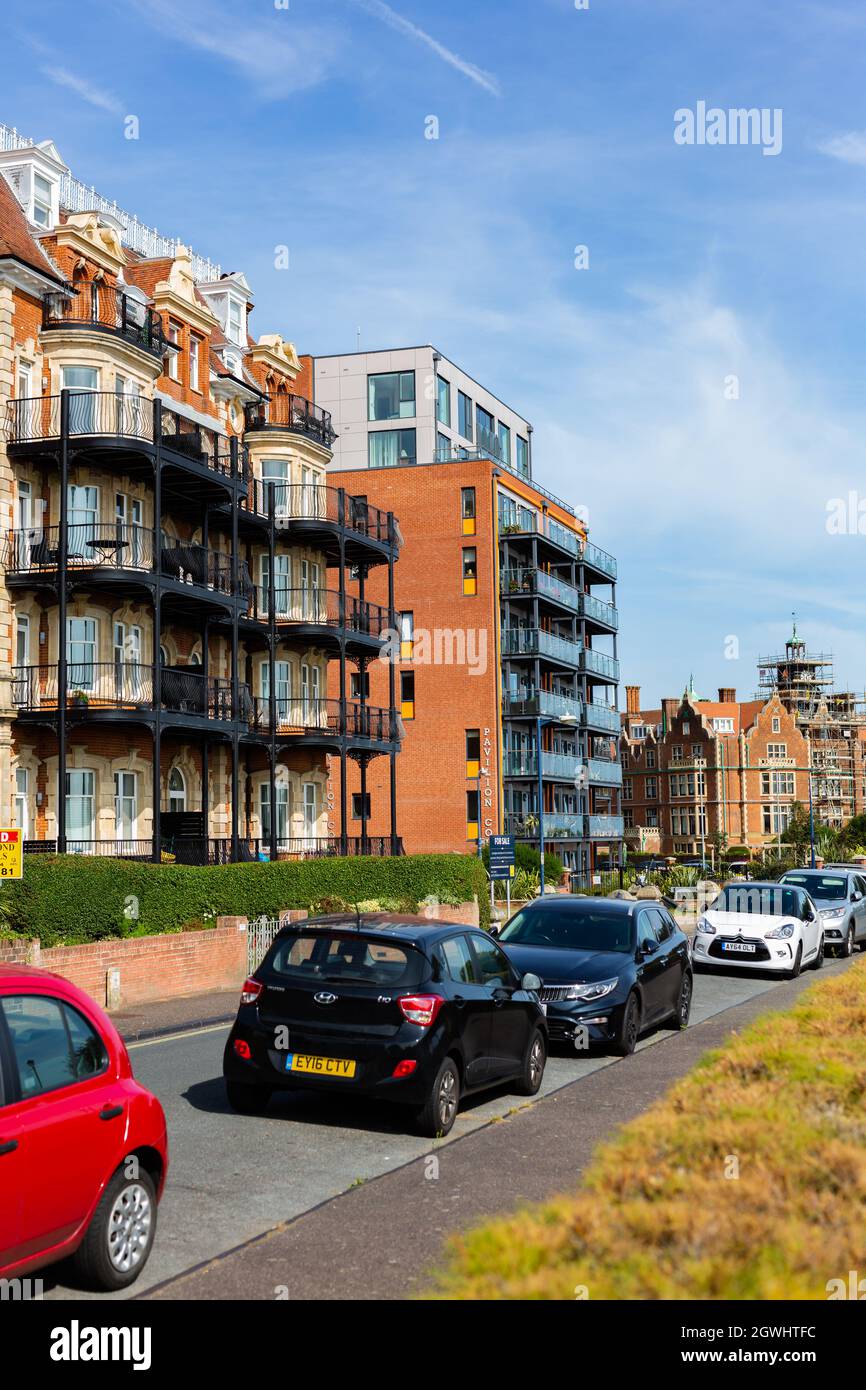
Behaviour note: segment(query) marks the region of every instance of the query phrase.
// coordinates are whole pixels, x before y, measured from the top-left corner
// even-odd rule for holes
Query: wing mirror
[[[541,990],[542,986],[542,981],[536,974],[530,973],[526,973],[522,978],[521,983],[521,987],[524,991],[531,992],[537,992]]]
[[[645,940],[638,946],[638,953],[642,958],[653,954],[658,950],[659,944],[656,940]]]
[[[852,895],[852,899],[854,902],[858,902],[862,900],[863,894],[859,891],[855,890]]]

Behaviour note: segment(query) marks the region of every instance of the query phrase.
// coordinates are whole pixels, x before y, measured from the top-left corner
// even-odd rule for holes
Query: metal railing
[[[43,301],[43,330],[78,328],[108,332],[161,359],[167,348],[159,315],[140,300],[115,287],[96,283],[88,283],[74,288],[71,294],[58,292],[47,294]]]
[[[525,778],[537,777],[538,771],[537,755],[534,750],[505,750],[503,757],[503,774],[507,777]],[[579,765],[579,758],[577,752],[566,754],[542,751],[542,775],[573,782]]]
[[[587,769],[589,783],[595,785],[622,786],[622,768],[620,763],[614,760],[594,757],[584,760],[584,764]]]
[[[277,479],[254,479],[249,481],[245,495],[241,499],[241,509],[260,517],[268,519],[273,496],[275,523],[278,529],[295,521],[320,520],[337,525],[384,543],[397,541],[396,528],[389,527],[388,513],[367,503],[363,498],[350,496],[341,489],[327,484],[294,484]]]
[[[205,426],[164,405],[161,412],[162,445],[226,477],[232,477],[230,438],[209,427]],[[242,449],[239,453],[238,476],[242,478],[247,474],[246,462]]]
[[[583,536],[571,530],[547,514],[523,508],[516,514],[512,514],[504,508],[500,508],[499,519],[499,532],[500,540],[504,537],[516,537],[538,535],[544,536],[554,544],[576,558],[581,558],[584,546]]]
[[[71,523],[66,527],[68,569],[138,569],[148,571],[153,570],[153,531],[149,528],[118,521],[110,524],[92,523]],[[56,571],[59,565],[61,532],[60,526],[9,531],[3,550],[3,563],[10,574],[27,574]]]
[[[300,433],[329,448],[336,437],[330,413],[301,396],[279,393],[264,401],[247,404],[245,408],[245,427],[247,432],[274,429]]]
[[[612,707],[595,701],[587,700],[583,714],[583,722],[589,729],[599,729],[619,734],[621,726],[619,711]]]
[[[69,660],[67,664],[67,708],[81,715],[107,709],[151,712],[155,706],[154,667],[149,664],[128,661],[104,662]],[[218,721],[232,720],[233,716],[230,680],[219,677],[207,677],[197,672],[165,667],[161,671],[161,706],[165,711],[197,715]],[[57,712],[59,704],[58,666],[52,664],[41,666],[17,666],[12,668],[12,703],[21,713]],[[241,686],[241,699],[248,688]]]
[[[375,638],[381,637],[390,628],[388,609],[349,594],[345,595],[345,607],[342,613],[339,591],[320,588],[278,588],[274,592],[274,614],[276,623],[320,626],[347,631]],[[255,585],[249,596],[248,616],[253,620],[269,621],[270,614],[269,586]]]
[[[81,437],[124,437],[153,443],[153,402],[137,395],[92,391],[69,391],[69,435]],[[61,432],[61,395],[16,398],[7,403],[7,442],[12,445],[60,438]]]
[[[177,541],[171,544],[162,544],[160,552],[161,573],[166,577],[174,579],[181,583],[199,586],[224,595],[232,595],[231,557],[225,553],[209,549],[197,544]]]
[[[377,742],[389,742],[398,738],[398,716],[387,708],[362,705],[356,702],[347,702],[344,715],[338,699],[277,698],[275,702],[276,732],[284,735],[313,733],[344,734]],[[271,727],[271,703],[268,696],[254,696],[249,711],[249,722],[252,730],[269,733]]]

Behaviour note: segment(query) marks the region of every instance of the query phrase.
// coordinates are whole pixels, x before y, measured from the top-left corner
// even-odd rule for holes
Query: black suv
[[[547,1024],[537,993],[541,981],[533,975],[520,975],[490,935],[478,929],[401,914],[339,914],[292,924],[279,932],[260,967],[244,984],[237,1018],[225,1047],[224,1071],[228,1100],[234,1109],[250,1114],[265,1107],[274,1091],[312,1088],[381,1098],[414,1107],[420,1131],[431,1136],[449,1133],[462,1094],[509,1082],[520,1094],[534,1095],[541,1085],[547,1054]]]

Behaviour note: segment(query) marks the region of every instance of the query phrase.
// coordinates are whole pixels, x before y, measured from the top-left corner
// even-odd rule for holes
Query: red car
[[[84,992],[57,975],[27,966],[0,966],[0,1278],[25,1276],[48,1264],[72,1255],[78,1275],[88,1287],[114,1291],[132,1284],[146,1264],[155,1236],[158,1203],[163,1191],[168,1163],[165,1117],[160,1102],[134,1079],[128,1051],[110,1019]]]

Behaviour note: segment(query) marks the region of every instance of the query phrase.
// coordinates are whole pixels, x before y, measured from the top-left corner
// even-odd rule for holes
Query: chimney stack
[[[640,710],[640,691],[641,687],[638,685],[626,685],[626,707],[628,715],[637,715]]]
[[[720,703],[736,703],[736,689],[728,687],[720,687],[718,691],[718,698]]]

